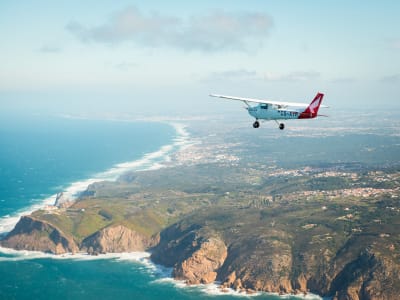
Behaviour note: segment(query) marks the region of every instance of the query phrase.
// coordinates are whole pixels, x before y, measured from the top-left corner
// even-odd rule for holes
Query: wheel
[[[253,124],[253,128],[259,128],[260,124],[258,121],[255,121]]]
[[[286,127],[285,126],[284,123],[280,123],[279,125],[279,129],[282,130]]]

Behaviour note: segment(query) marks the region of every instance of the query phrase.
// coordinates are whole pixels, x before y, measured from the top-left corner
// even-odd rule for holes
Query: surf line
[[[117,164],[105,171],[96,174],[91,178],[71,183],[63,192],[63,197],[72,201],[76,200],[82,192],[86,191],[89,185],[101,181],[116,181],[120,176],[129,171],[137,171],[156,170],[165,167],[170,160],[170,156],[175,153],[184,149],[192,144],[191,137],[187,130],[187,125],[175,122],[159,122],[164,123],[174,128],[175,134],[171,144],[163,145],[156,151],[144,154],[141,158],[130,162],[125,162]],[[42,209],[47,206],[53,206],[55,203],[57,198],[57,194],[54,194],[40,202],[19,210],[16,212],[0,218],[0,238],[12,230],[22,216],[30,214],[37,210]]]

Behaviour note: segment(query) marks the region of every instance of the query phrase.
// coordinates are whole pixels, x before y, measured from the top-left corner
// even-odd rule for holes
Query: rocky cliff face
[[[242,217],[239,222],[229,224],[234,215],[234,211],[215,215],[208,210],[203,214],[192,215],[164,229],[155,237],[149,237],[119,224],[113,224],[99,230],[87,238],[79,245],[71,237],[59,230],[57,226],[30,216],[23,217],[12,232],[1,242],[2,246],[18,249],[35,250],[59,254],[69,252],[84,251],[94,255],[102,253],[151,250],[153,261],[173,268],[173,276],[190,284],[209,283],[219,280],[222,288],[230,288],[246,292],[263,291],[281,293],[306,293],[311,292],[324,296],[334,297],[335,300],[388,299],[398,299],[400,288],[400,265],[396,242],[387,238],[390,234],[360,233],[345,237],[332,234],[321,234],[321,229],[315,227],[315,232],[303,230],[303,226],[296,230],[288,226],[273,226],[268,222],[264,223],[264,227],[246,226]],[[256,220],[257,214],[252,215],[249,210],[246,215],[250,221]]]
[[[107,227],[99,231],[83,240],[81,248],[82,251],[86,251],[90,254],[109,253],[129,252],[138,251],[144,251],[158,242],[158,237],[150,238],[145,236],[127,228],[121,225],[113,226]]]
[[[55,226],[45,221],[36,219],[31,216],[25,216],[20,219],[15,228],[0,242],[2,246],[19,250],[39,251],[56,254],[73,253],[80,251],[95,255],[97,254],[142,251],[146,250],[158,243],[159,239],[158,235],[152,237],[148,237],[120,225],[109,226],[100,230],[83,240],[81,244],[76,243],[73,238],[67,235]]]
[[[294,289],[290,280],[291,276],[292,256],[291,247],[283,241],[271,240],[264,237],[258,237],[250,236],[247,240],[235,242],[229,245],[228,256],[218,275],[218,279],[222,282],[222,286],[238,290],[255,291],[253,290],[280,293],[293,293]]]
[[[73,201],[64,194],[64,192],[61,192],[57,194],[55,203],[53,204],[56,206],[60,208],[67,208],[73,205]]]
[[[198,283],[206,284],[214,282],[217,277],[217,272],[224,262],[227,256],[227,250],[226,246],[222,240],[215,237],[213,237],[200,241],[199,249],[193,252],[190,257],[176,265],[173,274],[174,277],[178,279],[184,279],[189,284],[200,284]]]
[[[236,290],[248,292],[260,291],[295,294],[312,292],[324,296],[332,296],[335,300],[388,299],[395,299],[399,298],[400,282],[400,267],[395,260],[381,257],[380,253],[381,247],[374,236],[367,237],[361,236],[350,239],[335,253],[328,248],[313,247],[309,249],[296,247],[291,243],[292,237],[283,232],[275,230],[270,235],[262,236],[249,235],[244,239],[227,241],[222,238],[224,232],[216,232],[204,225],[180,222],[161,232],[160,242],[153,250],[152,259],[157,262],[173,268],[173,276],[177,279],[185,280],[189,284],[207,283],[219,280],[222,288],[232,288]],[[365,249],[365,243],[371,245]]]
[[[188,284],[208,283],[218,280],[222,282],[222,287],[251,292],[256,290],[272,292],[279,292],[290,293],[294,291],[290,279],[290,273],[292,261],[290,246],[279,241],[272,241],[269,245],[268,241],[251,237],[247,240],[232,244],[228,247],[218,233],[200,225],[188,225],[184,221],[168,228],[161,233],[160,244],[153,249],[152,259],[158,263],[173,267],[173,276],[177,279],[185,280]],[[260,257],[261,252],[268,253]]]
[[[214,282],[218,276],[218,271],[225,261],[227,254],[227,248],[222,239],[213,232],[209,232],[196,225],[192,225],[188,227],[182,224],[175,224],[161,233],[160,243],[153,250],[152,259],[157,262],[173,268],[173,276],[177,279],[184,280],[189,284],[197,284],[201,283],[205,284]]]
[[[30,216],[23,216],[14,229],[7,235],[5,239],[0,242],[2,246],[19,250],[24,250],[39,251],[56,254],[70,253],[74,253],[78,251],[78,247],[74,241],[73,238],[66,235],[52,224],[36,219]]]
[[[398,299],[400,295],[399,289],[400,285],[400,268],[394,262],[383,257],[369,249],[364,249],[357,258],[347,264],[337,275],[332,282],[330,294],[335,295],[334,300],[351,299],[355,300],[370,299]]]

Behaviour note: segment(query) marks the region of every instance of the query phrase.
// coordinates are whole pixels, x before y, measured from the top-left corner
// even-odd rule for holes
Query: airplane
[[[260,124],[259,120],[275,120],[282,131],[285,127],[284,123],[280,123],[279,120],[298,119],[308,119],[317,117],[319,108],[322,107],[327,108],[329,106],[321,105],[324,94],[319,92],[317,94],[310,104],[304,103],[298,103],[275,101],[266,100],[249,98],[245,98],[214,94],[210,94],[211,97],[215,97],[232,100],[236,100],[244,102],[246,105],[245,109],[247,109],[249,114],[256,119],[252,126],[255,128],[259,128]],[[255,106],[251,106],[248,102],[259,103]],[[318,115],[323,117],[324,115]]]

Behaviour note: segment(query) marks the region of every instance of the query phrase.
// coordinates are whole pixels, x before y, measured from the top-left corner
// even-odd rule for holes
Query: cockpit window
[[[266,104],[261,104],[261,108],[264,109],[268,109],[268,105]]]

